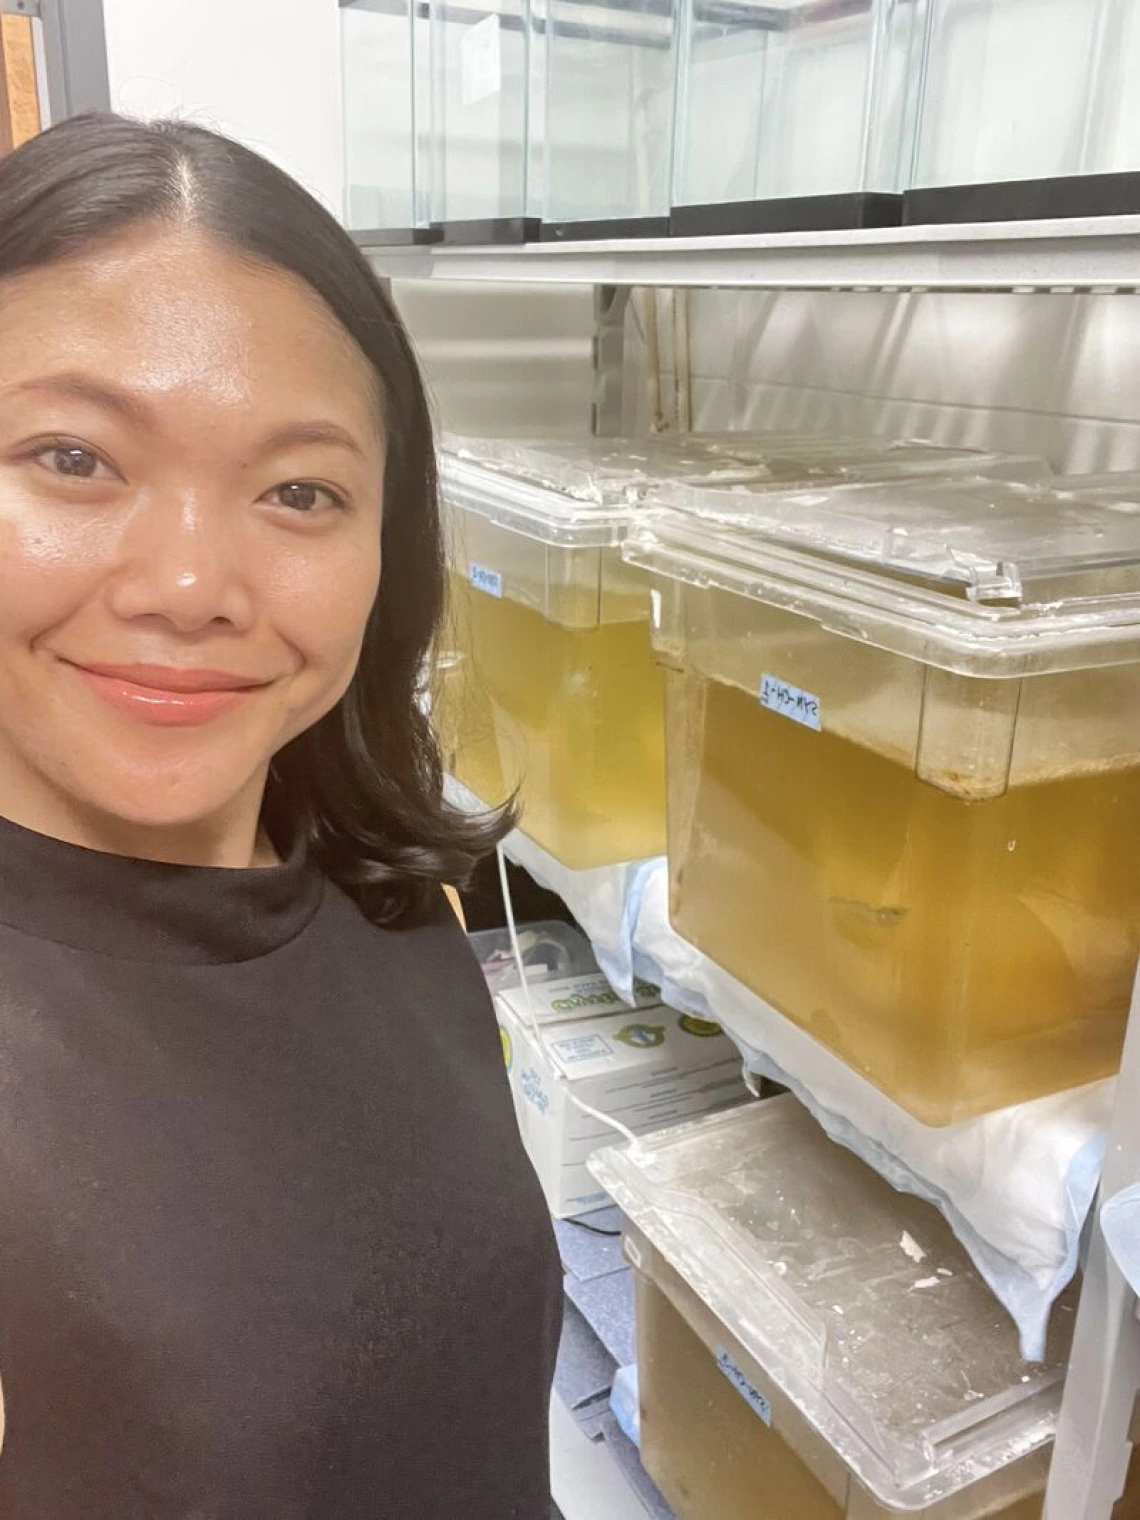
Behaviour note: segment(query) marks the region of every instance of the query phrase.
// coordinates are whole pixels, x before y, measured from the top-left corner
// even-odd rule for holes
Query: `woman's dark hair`
[[[201,127],[175,121],[142,123],[108,114],[72,117],[33,140],[0,163],[0,279],[87,253],[99,243],[147,220],[192,226],[241,254],[291,272],[315,291],[359,346],[375,373],[387,442],[380,589],[368,622],[360,662],[347,693],[327,716],[276,755],[265,797],[264,826],[280,849],[305,835],[317,863],[379,923],[418,918],[438,897],[439,882],[464,883],[478,857],[494,846],[510,823],[509,811],[472,818],[444,802],[441,757],[419,699],[424,669],[442,615],[444,567],[431,418],[414,351],[389,298],[356,245],[331,214],[288,175],[249,149]]]

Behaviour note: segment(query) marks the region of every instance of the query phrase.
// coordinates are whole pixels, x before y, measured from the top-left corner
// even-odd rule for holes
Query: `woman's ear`
[[[443,891],[465,933],[467,928],[465,916],[459,894],[454,887],[444,885]],[[0,1410],[0,1439],[2,1439],[2,1410]]]

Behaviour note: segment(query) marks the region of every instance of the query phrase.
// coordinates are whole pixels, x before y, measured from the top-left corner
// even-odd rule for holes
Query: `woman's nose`
[[[119,563],[112,578],[109,597],[113,614],[124,620],[158,618],[183,635],[195,634],[217,625],[241,632],[250,626],[256,613],[249,578],[249,554],[243,555],[238,523],[232,503],[207,497],[205,493],[187,488],[178,492],[150,493],[138,502],[125,527],[120,544]]]

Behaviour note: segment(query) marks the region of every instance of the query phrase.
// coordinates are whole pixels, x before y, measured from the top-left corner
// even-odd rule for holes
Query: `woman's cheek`
[[[9,623],[11,613],[34,606],[53,623],[81,607],[86,594],[93,594],[105,574],[115,563],[121,531],[118,523],[29,500],[4,489],[4,482],[0,479],[0,622]]]
[[[276,620],[279,632],[301,652],[310,666],[328,672],[333,679],[339,679],[347,665],[351,677],[380,583],[380,550],[366,541],[350,544],[314,544],[314,553],[291,556],[289,562],[281,565],[266,591],[279,610]]]

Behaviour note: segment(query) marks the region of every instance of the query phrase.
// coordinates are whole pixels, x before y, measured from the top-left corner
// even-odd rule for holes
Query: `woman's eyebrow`
[[[153,426],[154,418],[146,403],[120,388],[82,372],[69,371],[23,381],[0,389],[0,395],[41,394],[80,400],[116,414],[136,427]],[[366,457],[366,451],[349,430],[337,423],[326,419],[313,419],[286,424],[270,433],[258,448],[258,455],[265,456],[293,447],[308,445],[330,445],[342,448],[358,457]]]
[[[328,420],[313,420],[287,424],[273,431],[259,447],[258,453],[265,456],[293,447],[315,444],[340,447],[359,457],[365,457],[365,450],[352,433],[339,424]]]
[[[81,400],[117,414],[135,426],[148,426],[152,421],[151,414],[145,404],[126,391],[81,372],[71,371],[38,377],[2,388],[0,395],[43,394]]]

